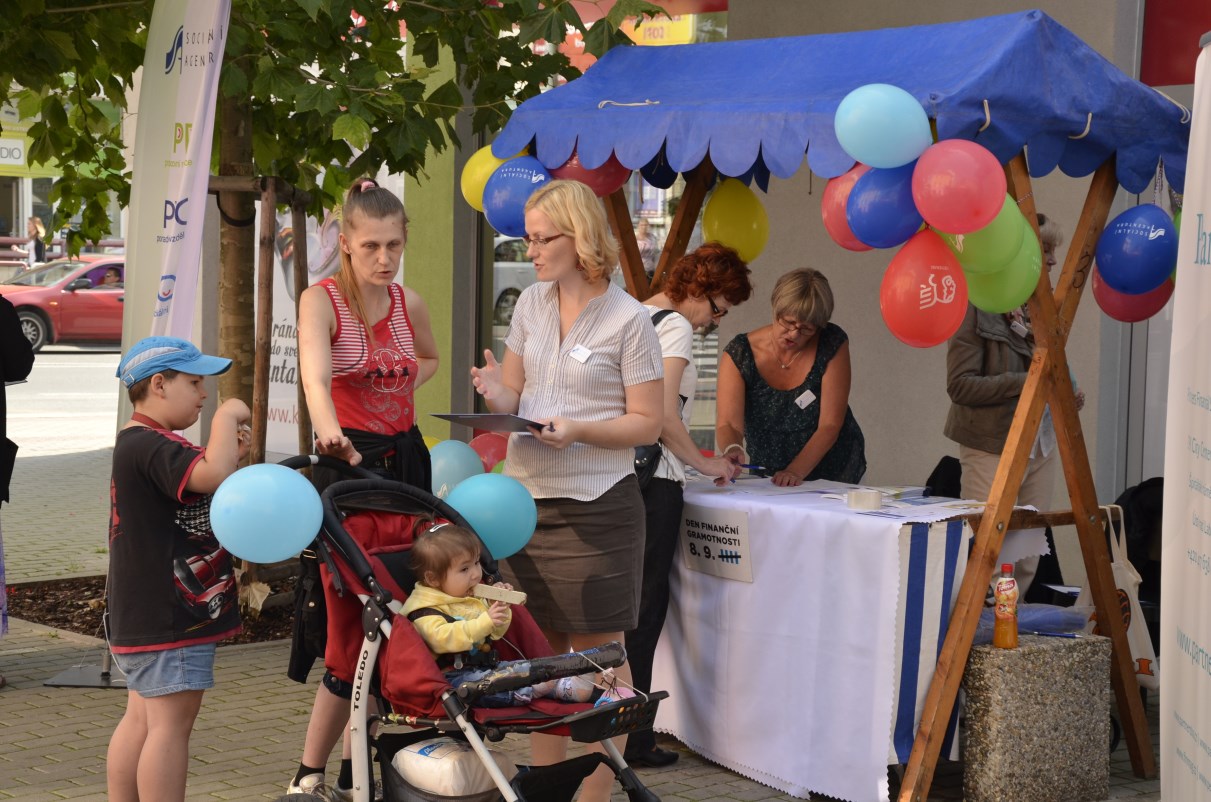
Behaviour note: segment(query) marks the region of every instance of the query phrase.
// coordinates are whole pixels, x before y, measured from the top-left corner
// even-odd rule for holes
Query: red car
[[[85,255],[75,260],[56,260],[31,270],[21,272],[9,280],[0,283],[0,293],[14,305],[18,313],[23,331],[35,352],[45,344],[67,341],[86,341],[119,344],[121,339],[124,292],[124,256]]]

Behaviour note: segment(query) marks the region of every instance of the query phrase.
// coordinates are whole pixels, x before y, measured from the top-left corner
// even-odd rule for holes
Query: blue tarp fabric
[[[1057,167],[1070,176],[1085,176],[1114,154],[1119,184],[1132,193],[1148,187],[1161,160],[1171,186],[1182,191],[1191,118],[1186,109],[1128,76],[1048,15],[1038,10],[961,22],[847,33],[660,47],[615,47],[581,77],[519,105],[492,147],[499,157],[533,145],[538,159],[550,168],[561,166],[575,150],[586,167],[599,166],[614,152],[625,167],[642,170],[652,183],[668,186],[675,174],[691,170],[708,157],[721,174],[755,180],[764,189],[771,174],[786,179],[806,160],[815,174],[835,178],[854,164],[837,142],[832,119],[839,103],[853,88],[870,83],[893,83],[916,97],[936,124],[939,139],[960,138],[982,143],[1004,164],[1025,147],[1032,176],[1045,175]]]

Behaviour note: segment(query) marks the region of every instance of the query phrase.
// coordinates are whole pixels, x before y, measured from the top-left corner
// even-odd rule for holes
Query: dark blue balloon
[[[901,245],[920,229],[923,220],[914,203],[911,185],[916,160],[904,166],[887,169],[872,168],[856,181],[850,193],[846,208],[847,221],[856,239],[874,248],[889,248]]]
[[[531,193],[551,180],[549,172],[535,157],[523,156],[506,161],[495,170],[485,183],[483,198],[483,208],[489,224],[502,234],[517,237],[525,236],[524,207]]]
[[[1177,261],[1178,239],[1175,223],[1166,212],[1155,204],[1142,204],[1128,209],[1117,216],[1108,224],[1098,240],[1095,255],[1097,268],[1103,281],[1113,289],[1121,293],[1137,295],[1149,292],[1163,284],[1173,271]]]

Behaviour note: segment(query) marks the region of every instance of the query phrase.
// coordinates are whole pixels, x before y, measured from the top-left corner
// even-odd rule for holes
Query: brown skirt
[[[624,632],[637,626],[642,570],[645,521],[643,498],[633,474],[621,480],[599,498],[589,501],[560,498],[537,499],[538,515],[537,529],[525,549],[501,562],[504,580],[528,594],[527,608],[540,626],[551,631],[579,634]]]

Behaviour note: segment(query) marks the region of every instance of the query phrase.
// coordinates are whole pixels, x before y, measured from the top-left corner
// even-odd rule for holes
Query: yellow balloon
[[[441,439],[433,436],[423,436],[423,440],[427,448],[431,450],[439,443],[443,441]]]
[[[467,203],[478,211],[484,212],[482,199],[485,185],[488,179],[496,169],[507,160],[495,157],[492,153],[491,146],[485,146],[474,153],[465,164],[460,179],[460,186],[462,194]]]
[[[769,238],[769,221],[762,204],[753,191],[738,179],[728,178],[716,187],[707,203],[703,214],[702,227],[705,240],[719,242],[736,250],[743,260],[752,261],[764,250]]]

